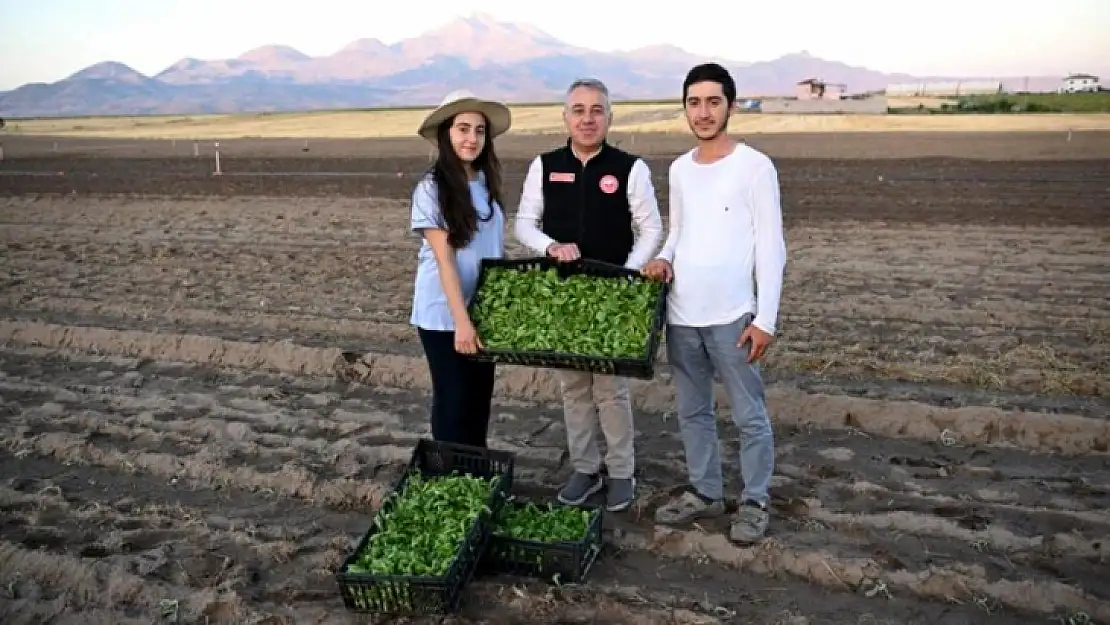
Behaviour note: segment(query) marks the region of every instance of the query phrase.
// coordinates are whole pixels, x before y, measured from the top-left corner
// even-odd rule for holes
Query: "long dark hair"
[[[471,197],[466,169],[451,144],[450,132],[454,119],[454,115],[440,124],[437,133],[438,155],[430,173],[437,190],[438,203],[450,245],[458,250],[469,244],[478,229],[478,220],[487,221],[493,217],[494,202],[502,206],[502,175],[500,162],[496,155],[492,136],[487,135],[484,147],[473,162],[474,169],[483,174],[491,208],[489,216],[479,216]],[[490,129],[490,121],[484,116],[487,134]]]

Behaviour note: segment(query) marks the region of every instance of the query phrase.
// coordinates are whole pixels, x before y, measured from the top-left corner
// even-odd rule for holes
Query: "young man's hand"
[[[750,342],[751,346],[747,362],[750,363],[757,361],[763,358],[767,350],[773,342],[773,337],[753,324],[749,324],[742,333],[738,341],[737,346],[742,348],[744,344]]]
[[[648,262],[641,270],[641,274],[650,279],[666,282],[670,282],[673,278],[673,269],[670,263],[664,259],[656,258]]]

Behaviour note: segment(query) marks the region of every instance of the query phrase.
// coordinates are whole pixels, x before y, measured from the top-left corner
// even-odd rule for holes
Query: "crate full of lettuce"
[[[611,264],[588,260],[562,263],[550,258],[535,258],[521,260],[483,259],[477,289],[470,305],[471,317],[484,348],[474,358],[496,362],[537,367],[571,369],[646,379],[653,378],[655,356],[660,343],[666,311],[668,285],[645,278],[635,271]]]
[[[536,578],[556,584],[581,583],[585,581],[589,570],[600,554],[603,546],[602,537],[603,513],[600,507],[590,505],[572,506],[554,502],[537,502],[515,499],[503,504],[494,518],[492,536],[480,566],[482,574],[504,574]]]
[[[370,527],[336,574],[344,606],[351,611],[393,615],[447,614],[457,610],[462,591],[472,578],[488,545],[495,517],[511,486],[514,458],[507,452],[422,440],[417,445],[410,465],[374,516]]]

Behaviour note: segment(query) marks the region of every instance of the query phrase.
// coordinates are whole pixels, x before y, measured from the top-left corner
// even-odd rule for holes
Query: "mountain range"
[[[185,58],[149,77],[115,60],[98,63],[54,83],[30,83],[0,94],[0,117],[35,117],[146,114],[187,114],[330,109],[436,104],[451,89],[466,87],[487,96],[515,102],[557,100],[571,81],[582,76],[596,76],[609,84],[614,99],[677,98],[683,75],[692,65],[712,59],[732,70],[743,96],[792,95],[797,82],[811,77],[846,85],[850,93],[880,90],[892,82],[969,79],[965,77],[924,77],[887,73],[823,59],[801,52],[762,62],[745,62],[700,56],[666,44],[618,52],[603,52],[570,45],[530,25],[502,22],[480,13],[458,18],[435,30],[388,45],[377,39],[358,39],[329,56],[311,57],[287,45],[264,45],[232,59],[208,60]],[[1010,78],[1007,85],[1016,89],[1055,89],[1060,76]]]

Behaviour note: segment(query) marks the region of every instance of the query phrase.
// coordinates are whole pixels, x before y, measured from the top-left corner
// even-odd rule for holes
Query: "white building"
[[[1072,74],[1063,79],[1063,83],[1059,90],[1062,93],[1091,92],[1096,92],[1100,90],[1099,82],[1099,78],[1093,75],[1080,73],[1078,74]]]

